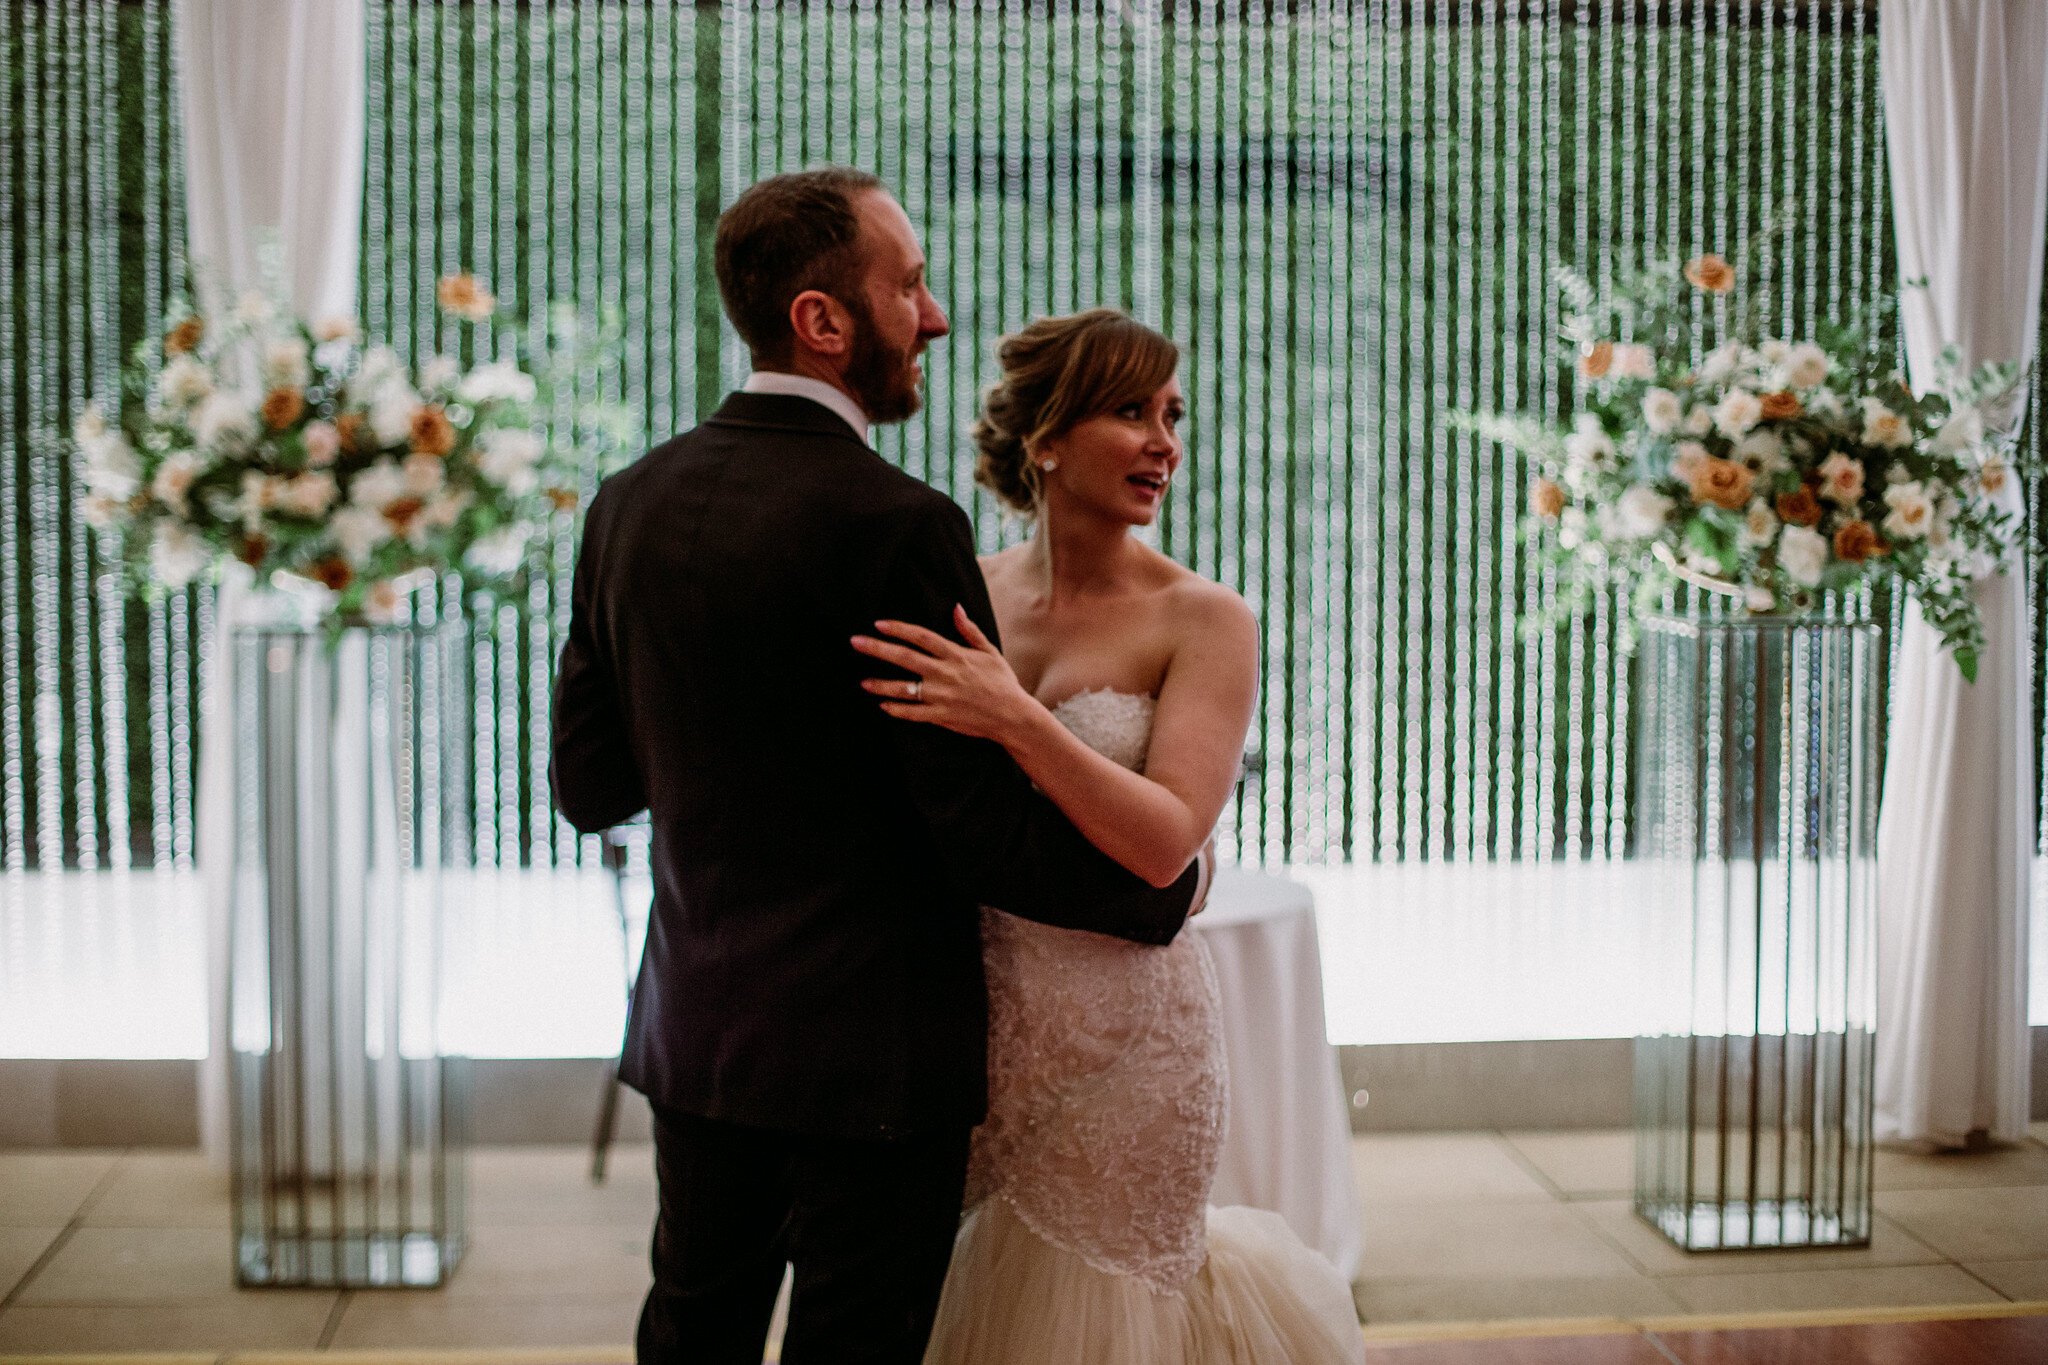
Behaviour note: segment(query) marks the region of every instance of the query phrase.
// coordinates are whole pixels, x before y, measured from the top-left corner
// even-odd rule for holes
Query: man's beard
[[[918,342],[901,349],[891,348],[881,341],[864,300],[844,300],[856,323],[855,343],[843,379],[871,422],[880,425],[904,421],[917,413],[921,406],[921,375],[914,360],[922,347]]]

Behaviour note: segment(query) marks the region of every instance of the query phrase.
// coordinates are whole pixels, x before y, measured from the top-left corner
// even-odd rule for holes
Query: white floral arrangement
[[[1528,453],[1539,467],[1524,534],[1557,569],[1562,592],[1550,619],[1584,610],[1595,593],[1617,588],[1648,610],[1680,579],[1736,599],[1751,614],[1805,615],[1829,592],[1888,577],[1913,595],[1968,679],[1974,680],[1984,629],[1971,584],[2010,565],[2022,518],[2021,477],[2009,441],[1990,437],[1986,418],[2016,386],[2017,366],[1988,364],[1966,378],[1950,350],[1937,391],[1917,398],[1872,339],[1889,299],[1863,325],[1819,328],[1815,340],[1791,341],[1762,335],[1754,320],[1728,317],[1738,268],[1710,253],[1684,264],[1660,263],[1622,281],[1604,299],[1575,271],[1559,270],[1564,339],[1578,380],[1569,429],[1530,418],[1464,414],[1454,421]],[[1697,294],[1708,295],[1722,343],[1695,366],[1689,341]]]
[[[101,400],[83,410],[74,427],[84,493],[79,510],[90,526],[119,531],[133,587],[142,592],[180,589],[231,559],[249,565],[260,583],[305,589],[324,602],[331,622],[392,620],[400,609],[403,587],[430,574],[459,572],[470,588],[505,588],[522,572],[530,545],[551,517],[575,511],[579,469],[536,419],[563,355],[552,351],[535,367],[505,357],[465,367],[443,355],[410,369],[389,345],[368,343],[353,318],[307,322],[287,313],[260,291],[244,294],[227,319],[209,319],[180,305],[163,337],[140,345],[124,372],[119,406]],[[439,306],[466,325],[489,324],[498,302],[475,277],[453,274],[438,282]],[[578,338],[573,317],[561,317],[552,336],[570,347]],[[517,333],[509,328],[501,335],[500,356],[517,356]]]

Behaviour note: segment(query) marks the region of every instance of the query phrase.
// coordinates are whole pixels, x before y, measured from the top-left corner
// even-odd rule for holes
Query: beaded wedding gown
[[[1270,1211],[1206,1206],[1223,1137],[1226,1082],[1215,972],[1199,935],[1184,931],[1167,947],[1142,946],[1094,933],[1054,928],[984,909],[984,948],[990,1004],[990,1113],[974,1136],[963,1219],[925,1365],[1301,1365],[1364,1361],[1363,1343],[1347,1284]],[[1154,699],[1104,690],[1069,698],[1054,714],[1086,744],[1126,767],[1141,771],[1150,736]]]

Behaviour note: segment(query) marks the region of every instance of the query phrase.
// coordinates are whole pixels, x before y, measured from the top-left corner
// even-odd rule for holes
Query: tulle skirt
[[[962,1222],[925,1365],[1309,1365],[1364,1361],[1364,1344],[1347,1284],[1327,1261],[1304,1245],[1277,1214],[1241,1206],[1207,1210],[1208,1259],[1179,1295],[1159,1292],[1137,1277],[1103,1271],[1030,1231],[1007,1202],[997,1197],[977,1206]]]

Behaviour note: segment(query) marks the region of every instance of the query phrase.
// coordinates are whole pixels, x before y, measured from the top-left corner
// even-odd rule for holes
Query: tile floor
[[[618,1150],[607,1186],[590,1187],[581,1150],[566,1148],[491,1148],[473,1156],[473,1250],[444,1291],[236,1291],[228,1275],[226,1182],[192,1152],[0,1151],[0,1353],[567,1345],[624,1349],[647,1281],[645,1251],[654,1194],[648,1149]],[[2033,1142],[2006,1151],[1962,1156],[1880,1155],[1877,1233],[1869,1250],[1690,1256],[1669,1248],[1629,1213],[1631,1142],[1626,1132],[1385,1134],[1356,1138],[1353,1148],[1369,1247],[1355,1296],[1363,1319],[1375,1324],[1505,1318],[1663,1317],[1674,1314],[2048,1300],[2048,1125],[2035,1125]]]

